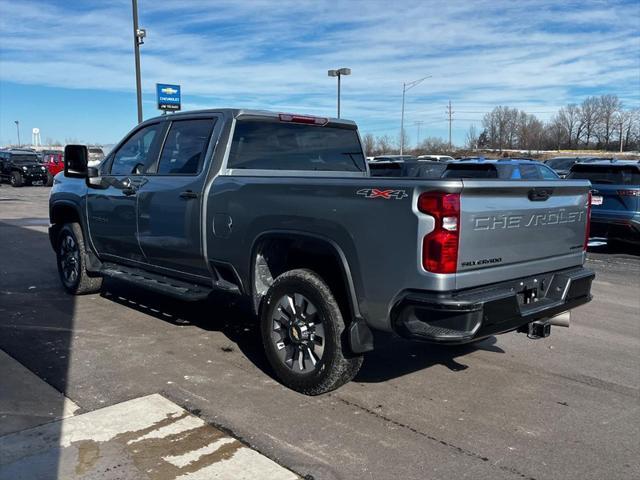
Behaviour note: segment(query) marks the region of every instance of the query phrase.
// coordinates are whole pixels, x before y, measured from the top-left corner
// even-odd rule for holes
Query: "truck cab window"
[[[145,167],[149,165],[155,159],[150,154],[152,146],[161,128],[161,124],[154,124],[141,129],[128,139],[118,150],[115,154],[111,167],[110,175],[129,175],[144,171]]]
[[[192,120],[173,121],[164,144],[157,171],[158,174],[196,174],[200,170],[214,123],[213,119],[196,119]]]
[[[228,162],[229,168],[238,169],[341,171],[353,171],[358,172],[366,170],[365,161],[356,129],[325,126],[306,125],[286,123],[239,120],[236,125]]]

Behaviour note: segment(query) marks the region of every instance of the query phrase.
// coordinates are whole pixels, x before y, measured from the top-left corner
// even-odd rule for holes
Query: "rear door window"
[[[637,167],[631,166],[614,166],[578,165],[573,167],[568,177],[574,179],[585,179],[590,181],[594,184],[636,185],[640,185],[640,173]]]
[[[214,119],[193,119],[187,120],[173,121],[166,138],[159,161],[157,173],[164,175],[190,175],[197,174],[201,169],[208,144],[215,121]]]
[[[227,167],[234,169],[299,170],[326,171],[350,171],[361,172],[366,171],[364,154],[355,129],[287,123],[245,120],[238,120],[236,125]]]

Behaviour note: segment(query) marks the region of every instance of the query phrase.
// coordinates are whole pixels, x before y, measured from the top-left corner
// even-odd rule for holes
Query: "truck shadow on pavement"
[[[157,295],[146,290],[113,280],[107,280],[103,285],[101,297],[154,317],[165,322],[182,327],[188,325],[208,331],[218,331],[225,335],[262,372],[274,378],[273,372],[264,354],[257,320],[248,303],[230,294],[220,293],[212,294],[208,300],[199,302],[185,302]],[[495,345],[497,339],[493,337],[471,344],[459,346],[443,346],[409,341],[391,334],[375,333],[375,350],[366,354],[364,364],[354,381],[365,383],[376,383],[395,378],[436,365],[442,365],[454,372],[465,370],[467,366],[456,359],[478,350],[483,350],[498,353],[505,352]]]
[[[0,351],[0,437],[51,422],[73,413],[64,397],[74,397],[70,394],[69,375],[74,336],[82,334],[74,330],[74,313],[77,299],[64,293],[60,285],[54,256],[43,223],[48,220],[27,218],[0,221]],[[5,458],[0,450],[0,478],[11,469],[12,460]],[[56,455],[46,463],[53,477],[58,469],[59,459]],[[60,436],[62,425],[61,421],[49,430],[54,444]],[[35,478],[24,472],[23,478]],[[2,207],[10,208],[7,201]]]

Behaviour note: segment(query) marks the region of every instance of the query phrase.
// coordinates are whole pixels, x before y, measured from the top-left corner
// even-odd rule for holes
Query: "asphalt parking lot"
[[[574,311],[570,329],[554,327],[550,338],[534,341],[516,333],[491,338],[471,346],[448,348],[419,344],[384,336],[376,338],[377,350],[366,355],[363,367],[354,381],[335,392],[319,397],[306,397],[285,388],[271,378],[253,319],[244,307],[223,296],[195,304],[181,304],[111,282],[105,285],[101,294],[73,298],[62,291],[47,234],[48,187],[17,188],[0,187],[0,349],[55,388],[85,412],[158,393],[211,424],[218,426],[303,477],[318,479],[463,479],[567,479],[640,478],[640,261],[639,252],[602,250],[590,253],[588,265],[596,271],[593,302]],[[50,410],[67,408],[61,399]]]

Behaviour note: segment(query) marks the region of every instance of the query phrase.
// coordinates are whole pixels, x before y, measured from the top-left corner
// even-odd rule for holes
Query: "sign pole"
[[[142,104],[141,79],[140,66],[140,50],[139,48],[140,42],[138,24],[138,15],[137,0],[132,0],[133,16],[134,51],[135,57],[136,82],[137,102],[137,109],[138,123],[141,123],[143,119]]]

